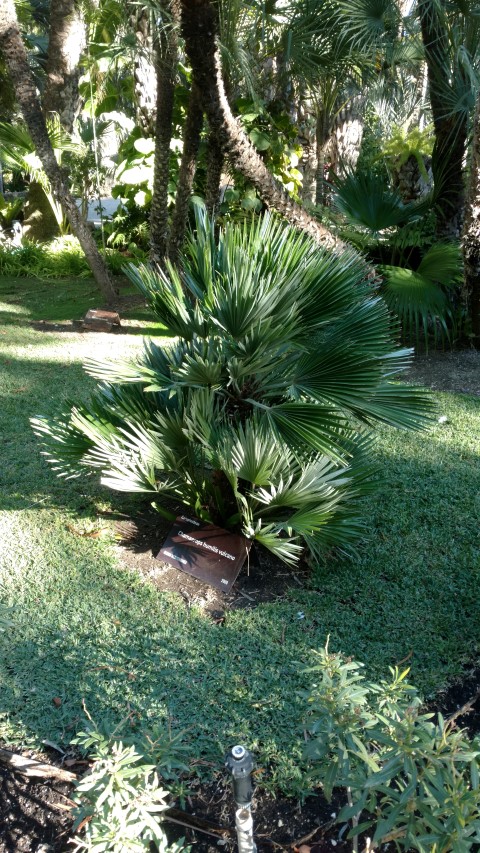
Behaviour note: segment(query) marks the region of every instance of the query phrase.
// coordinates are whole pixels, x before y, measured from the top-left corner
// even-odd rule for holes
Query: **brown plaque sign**
[[[160,551],[156,558],[224,591],[229,591],[236,579],[251,547],[251,541],[239,535],[231,533],[217,526],[206,524],[193,516],[189,517],[182,515],[177,518]]]

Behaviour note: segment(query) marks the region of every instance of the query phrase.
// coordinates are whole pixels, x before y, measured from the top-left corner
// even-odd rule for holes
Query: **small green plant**
[[[17,219],[24,205],[24,201],[23,197],[19,197],[11,201],[7,201],[0,192],[0,226],[7,229],[11,227],[13,221]]]
[[[424,130],[414,127],[408,131],[404,128],[397,126],[392,128],[391,137],[387,139],[383,145],[382,155],[387,161],[392,166],[397,170],[403,166],[412,155],[417,162],[420,172],[425,180],[428,181],[428,175],[425,166],[425,157],[432,155],[434,142],[434,129],[432,125],[428,125]]]
[[[150,842],[154,842],[159,853],[177,853],[190,849],[183,844],[183,840],[172,844],[168,841],[162,821],[162,815],[168,807],[169,791],[161,787],[157,768],[154,763],[147,763],[143,754],[133,745],[128,745],[120,741],[113,741],[93,729],[78,735],[72,742],[85,750],[92,750],[90,754],[93,764],[88,774],[77,783],[73,800],[78,804],[74,814],[74,831],[84,829],[83,837],[73,839],[78,851],[122,853],[126,851],[148,851],[152,849]],[[170,761],[168,772],[171,776],[172,765]]]
[[[375,684],[367,681],[361,671],[361,664],[328,651],[328,643],[324,650],[313,653],[317,664],[306,671],[319,678],[305,696],[309,707],[307,729],[310,736],[303,755],[310,763],[308,776],[311,783],[321,783],[326,797],[330,799],[335,788],[346,789],[348,802],[338,814],[338,823],[352,821],[349,837],[353,838],[353,849],[358,850],[358,834],[371,834],[368,847],[371,852],[387,842],[393,842],[397,850],[416,850],[421,853],[465,853],[478,848],[480,840],[480,743],[470,740],[439,714],[436,723],[432,713],[422,713],[422,704],[415,689],[405,681],[409,671],[391,670],[392,679]]]

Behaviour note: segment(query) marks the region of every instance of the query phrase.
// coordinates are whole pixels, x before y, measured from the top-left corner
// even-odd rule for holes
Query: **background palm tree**
[[[106,265],[99,252],[88,225],[81,215],[74,199],[66,184],[65,178],[57,162],[48,134],[44,117],[38,98],[35,83],[29,66],[28,57],[20,33],[13,0],[4,0],[0,6],[0,48],[14,88],[16,96],[38,156],[50,183],[53,195],[65,211],[68,217],[74,234],[78,238],[94,276],[106,302],[111,303],[115,300],[116,296]]]

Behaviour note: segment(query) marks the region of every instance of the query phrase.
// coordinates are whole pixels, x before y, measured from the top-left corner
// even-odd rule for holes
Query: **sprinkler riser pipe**
[[[256,853],[257,848],[256,847],[253,836],[253,820],[250,808],[239,808],[235,814],[235,819],[237,835],[238,853]]]

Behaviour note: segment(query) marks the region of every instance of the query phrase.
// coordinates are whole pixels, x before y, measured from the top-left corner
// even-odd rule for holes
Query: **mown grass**
[[[323,645],[329,633],[331,647],[363,660],[373,678],[387,674],[389,666],[409,657],[411,679],[429,697],[455,679],[478,654],[480,643],[480,474],[478,465],[480,400],[458,395],[438,395],[439,411],[450,419],[425,434],[401,434],[385,427],[380,433],[376,454],[385,479],[382,487],[365,505],[369,535],[355,561],[331,557],[313,571],[310,589],[293,588],[287,599],[251,610],[231,612],[221,627],[176,596],[161,593],[119,565],[111,538],[90,539],[74,531],[98,528],[100,510],[135,508],[136,499],[109,493],[94,480],[58,480],[41,457],[28,420],[33,414],[54,412],[64,400],[85,398],[92,384],[80,366],[87,354],[125,357],[142,345],[138,333],[109,336],[35,331],[30,321],[78,316],[96,294],[91,282],[54,283],[0,280],[0,431],[3,448],[0,503],[0,599],[14,607],[16,628],[0,635],[0,736],[7,740],[38,745],[44,739],[67,743],[84,723],[83,703],[96,721],[112,728],[123,718],[135,731],[165,720],[175,729],[183,729],[192,757],[219,767],[227,747],[238,740],[254,748],[269,783],[294,793],[301,784],[296,767],[302,746],[302,689],[309,679],[302,671],[309,663],[311,649]],[[136,320],[129,331],[140,332],[142,321]]]

